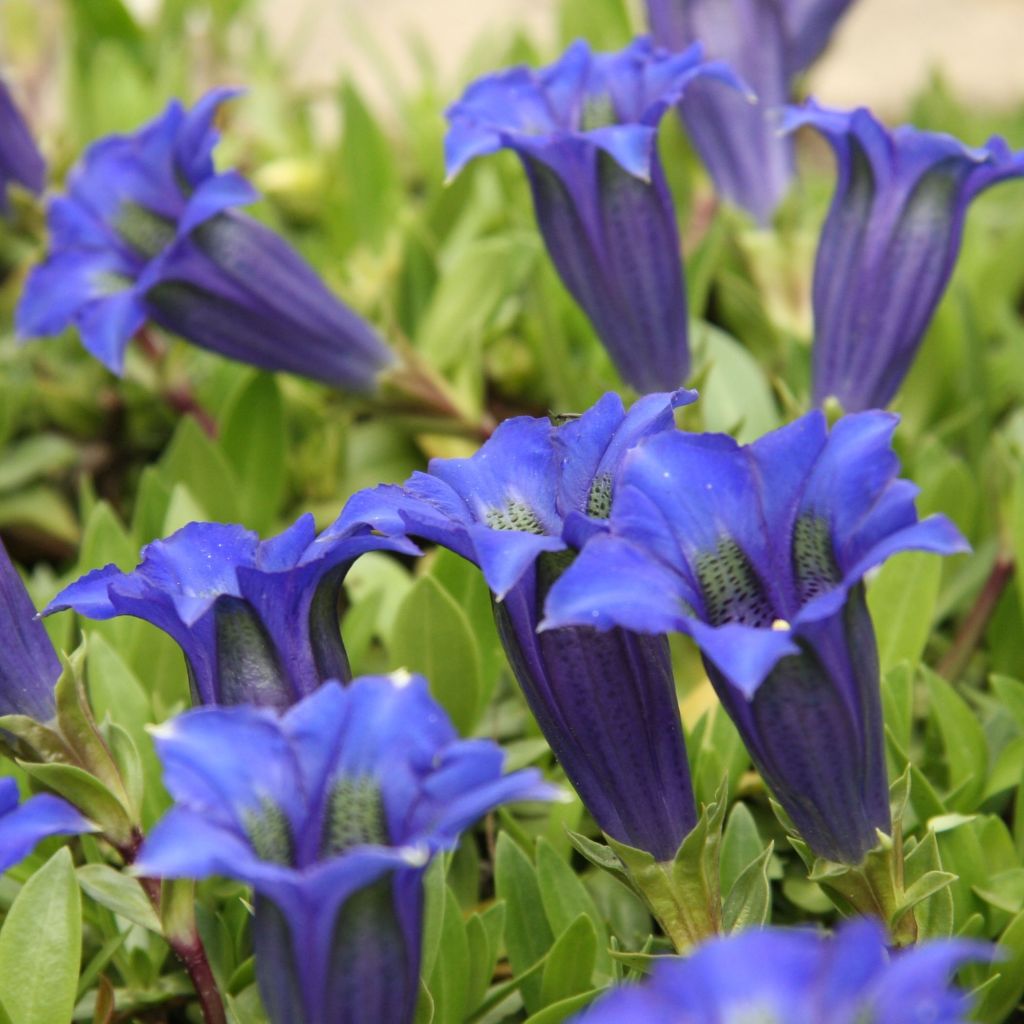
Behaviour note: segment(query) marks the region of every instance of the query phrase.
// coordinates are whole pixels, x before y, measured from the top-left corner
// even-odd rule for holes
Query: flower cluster
[[[594,55],[582,41],[571,47],[557,63],[539,73],[520,67],[478,80],[448,112],[447,167],[452,176],[473,158],[507,147],[519,156],[528,175],[538,222],[550,255],[569,291],[587,314],[623,379],[642,393],[680,386],[689,374],[688,317],[675,209],[657,152],[657,128],[666,111],[699,81],[714,81],[726,89],[738,90],[742,84],[724,65],[703,61],[699,45],[679,54],[658,48],[641,38],[619,53]]]
[[[648,395],[626,412],[618,396],[610,394],[577,419],[556,428],[548,419],[521,417],[506,421],[471,459],[432,460],[427,474],[417,473],[402,487],[384,486],[355,496],[325,537],[365,522],[387,536],[411,535],[443,545],[480,567],[493,596],[498,630],[510,664],[542,731],[586,806],[606,833],[663,861],[670,860],[697,819],[666,638],[619,629],[600,634],[588,624],[538,633],[546,595],[572,558],[572,546],[601,524],[611,508],[616,475],[624,455],[643,438],[673,430],[673,408],[694,401],[693,392]]]
[[[55,198],[48,208],[51,254],[31,273],[17,311],[18,333],[27,338],[55,334],[74,324],[89,352],[115,373],[122,373],[127,343],[149,321],[206,349],[261,367],[300,374],[356,392],[373,391],[379,374],[393,362],[393,356],[368,325],[333,296],[299,254],[269,229],[232,209],[258,198],[252,186],[236,171],[216,172],[211,154],[219,138],[212,125],[219,107],[238,91],[223,89],[210,92],[189,111],[173,101],[161,116],[131,135],[110,137],[92,146],[70,176],[68,195]]]
[[[261,994],[272,1021],[330,1024],[369,1020],[400,1023],[412,1020],[418,995],[424,871],[435,853],[453,848],[461,832],[490,810],[508,801],[549,799],[553,792],[534,770],[501,775],[502,751],[490,741],[460,740],[420,678],[401,674],[389,677],[361,677],[344,688],[332,681],[282,715],[250,707],[196,709],[160,729],[155,737],[167,784],[176,804],[148,839],[135,866],[138,873],[161,877],[203,878],[219,874],[246,882],[256,891],[254,941]]]
[[[285,709],[329,678],[349,679],[351,674],[338,626],[337,603],[346,572],[360,554],[375,550],[417,553],[412,543],[372,535],[367,526],[334,532],[329,538],[317,537],[312,516],[304,515],[279,536],[263,541],[243,527],[214,523],[191,523],[166,539],[145,547],[139,567],[125,574],[113,564],[91,572],[59,593],[43,614],[72,609],[89,618],[103,620],[126,614],[148,621],[175,639],[185,655],[194,701],[204,704],[252,704]]]
[[[423,543],[443,546],[480,569],[509,668],[553,756],[590,816],[574,847],[632,886],[684,959],[662,959],[648,982],[615,992],[585,1011],[579,1021],[787,1021],[820,1024],[956,1024],[971,1006],[949,975],[988,947],[949,940],[889,953],[919,938],[914,908],[949,882],[938,861],[905,889],[902,822],[891,808],[877,645],[865,578],[901,551],[954,555],[968,544],[944,515],[918,517],[915,484],[900,477],[893,401],[954,270],[968,205],[983,189],[1024,173],[1024,157],[996,138],[976,150],[947,135],[885,127],[867,111],[788,106],[794,80],[821,52],[851,0],[647,0],[653,36],[606,55],[579,41],[547,69],[518,67],[477,80],[448,111],[447,170],[454,176],[475,158],[509,148],[521,159],[550,259],[637,401],[610,392],[577,416],[507,418],[470,457],[435,459],[403,483],[359,490],[322,533],[308,513],[268,540],[238,525],[195,522],[143,548],[137,568],[98,567],[61,589],[41,614],[71,610],[90,620],[134,616],[169,634],[183,651],[195,707],[152,730],[173,806],[145,837],[134,739],[116,723],[96,723],[74,657],[62,666],[18,573],[0,544],[0,738],[44,791],[19,805],[17,783],[0,778],[0,871],[48,836],[98,832],[164,912],[158,880],[232,878],[253,889],[251,931],[259,993],[272,1024],[408,1024],[419,1017],[427,867],[483,816],[511,801],[552,801],[561,792],[535,768],[503,773],[504,752],[490,739],[460,737],[424,678],[404,672],[353,679],[338,620],[345,573],[367,551],[416,559]],[[234,209],[257,198],[241,174],[214,168],[215,116],[234,90],[217,89],[188,110],[177,102],[135,133],[95,142],[48,207],[49,253],[27,278],[16,316],[22,337],[53,334],[74,325],[91,354],[120,374],[130,340],[150,322],[232,359],[302,375],[366,396],[387,381],[435,411],[448,409],[449,395],[410,355],[402,362],[276,233]],[[832,144],[839,173],[831,210],[821,233],[814,276],[811,410],[751,443],[679,427],[691,413],[689,319],[677,214],[656,140],[662,117],[676,107],[720,191],[767,224],[793,176],[792,132],[809,125]],[[775,928],[719,937],[755,915],[754,900],[729,920],[718,874],[725,802],[696,806],[669,638],[674,633],[693,641],[707,678],[777,805],[795,847],[843,911],[881,917],[842,925],[833,937]],[[10,181],[38,194],[46,168],[5,87],[0,82],[0,215]],[[168,911],[165,935],[193,979],[208,1024],[226,1019],[194,920],[181,935]],[[583,888],[568,904],[587,921],[592,897]],[[552,958],[527,967],[547,989]],[[769,847],[742,874],[759,865],[767,889]]]

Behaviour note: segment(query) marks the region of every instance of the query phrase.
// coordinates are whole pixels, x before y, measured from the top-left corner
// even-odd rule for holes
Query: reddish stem
[[[196,930],[187,940],[165,936],[172,950],[185,969],[195,989],[204,1020],[208,1024],[228,1024],[222,999],[200,936]],[[161,910],[161,882],[157,879],[140,877],[139,881],[158,915]],[[142,844],[143,835],[136,831],[129,846],[119,850],[127,866],[133,863]]]
[[[954,682],[966,668],[973,653],[981,641],[1005,589],[1012,577],[1016,567],[1012,556],[999,552],[991,571],[974,604],[958,629],[952,645],[937,666],[938,674]]]

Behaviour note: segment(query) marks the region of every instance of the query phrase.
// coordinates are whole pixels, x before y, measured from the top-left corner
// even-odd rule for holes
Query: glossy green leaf
[[[479,711],[480,683],[480,660],[475,637],[465,614],[448,592],[427,574],[416,581],[398,611],[394,627],[391,653],[396,665],[427,676],[432,693],[450,715],[457,729],[464,734],[471,732]]]
[[[0,936],[0,1001],[12,1024],[62,1024],[71,1020],[79,974],[82,942],[81,899],[71,857],[67,848],[61,848],[25,884],[4,920]]]

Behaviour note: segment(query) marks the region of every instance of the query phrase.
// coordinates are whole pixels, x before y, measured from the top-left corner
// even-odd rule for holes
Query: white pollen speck
[[[399,668],[389,674],[389,677],[395,687],[400,689],[409,685],[414,676],[406,668]]]
[[[789,622],[780,618],[772,621],[771,630],[779,632],[786,632],[791,630],[791,626]]]

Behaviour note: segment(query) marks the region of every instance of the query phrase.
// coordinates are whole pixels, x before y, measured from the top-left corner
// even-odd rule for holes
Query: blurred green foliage
[[[243,168],[266,196],[254,213],[290,238],[333,286],[393,340],[409,341],[449,382],[467,411],[507,414],[579,411],[620,382],[557,278],[537,237],[525,181],[510,154],[479,162],[445,185],[442,110],[474,71],[551,56],[520,35],[449,81],[421,54],[419,86],[390,90],[390,109],[375,109],[342,67],[334,88],[312,97],[294,89],[251,0],[164,0],[140,23],[120,0],[5,1],[0,7],[0,56],[47,102],[35,110],[56,181],[91,140],[154,116],[173,94],[192,100],[214,83],[244,82],[249,93],[230,107],[220,159]],[[869,599],[879,634],[891,777],[912,766],[906,835],[912,871],[947,870],[957,879],[928,902],[925,933],[982,936],[1005,947],[1005,961],[964,970],[968,985],[982,987],[978,1020],[1005,1021],[1024,995],[1024,580],[1012,571],[1024,558],[1024,203],[1014,184],[987,195],[972,210],[956,275],[896,407],[904,418],[896,440],[908,475],[921,487],[920,509],[948,513],[972,541],[973,554],[942,562],[926,554],[897,557],[870,582]],[[17,347],[10,317],[29,261],[41,250],[40,218],[28,210],[13,229],[0,228],[0,527],[41,605],[62,582],[110,561],[131,568],[142,545],[196,518],[236,521],[268,534],[308,509],[325,525],[355,489],[405,477],[431,455],[469,454],[467,442],[415,434],[311,383],[257,373],[167,338],[131,351],[125,379],[114,380],[69,337]],[[565,829],[596,835],[577,800],[528,820],[503,812],[430,871],[420,1022],[561,1021],[609,982],[638,975],[664,946],[641,902],[622,884],[574,854]],[[819,147],[804,152],[802,182],[768,234],[718,205],[677,123],[666,123],[661,143],[684,231],[700,402],[684,411],[683,425],[755,437],[792,417],[808,404],[809,294],[814,245],[831,190],[831,162]],[[75,1021],[125,1020],[149,1007],[174,1007],[188,991],[137,883],[112,869],[98,842],[82,839],[74,862],[51,842],[0,881],[0,1002],[11,1024],[55,1024],[75,1001]],[[507,671],[480,574],[448,553],[437,551],[414,566],[379,554],[362,558],[348,578],[342,630],[357,673],[404,666],[425,672],[460,730],[499,738],[512,768],[533,763],[559,774]],[[744,920],[833,921],[835,910],[790,848],[731,724],[717,707],[691,648],[674,643],[697,796],[708,804],[725,777],[730,801],[722,853],[723,892],[738,891]],[[187,706],[187,679],[178,648],[146,623],[121,619],[86,627],[88,692],[99,722],[117,722],[137,752],[144,825],[151,825],[167,805],[147,728]],[[200,927],[235,1021],[259,1022],[243,889],[225,882],[200,887]],[[967,110],[937,77],[906,113],[915,123],[978,142],[995,130],[1024,145],[1024,109],[999,114]],[[564,0],[559,34],[617,47],[637,28],[623,0]],[[63,615],[46,621],[57,647],[72,650],[82,625]]]

